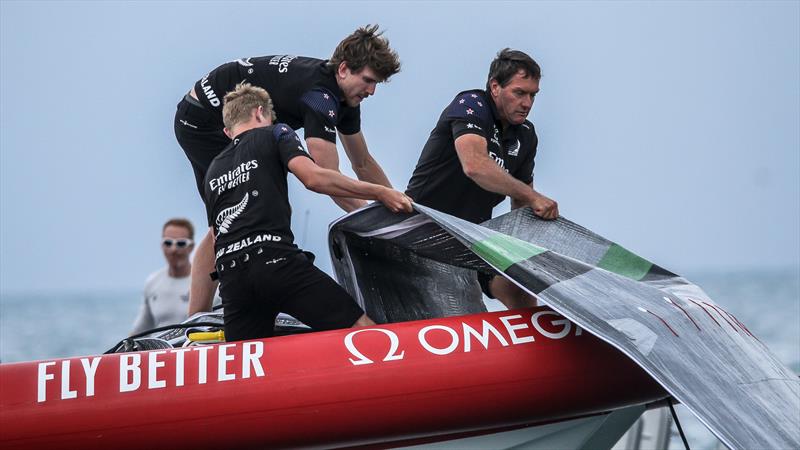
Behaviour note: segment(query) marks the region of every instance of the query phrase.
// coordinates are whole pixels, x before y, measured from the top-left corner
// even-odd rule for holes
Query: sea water
[[[29,293],[0,293],[0,359],[3,363],[99,354],[113,347],[131,331],[132,323],[142,302],[141,293],[135,290],[127,290],[95,292]],[[796,373],[800,373],[800,267],[787,269],[738,272],[708,271],[685,275],[689,280],[702,287],[713,300],[738,318],[784,363]],[[717,441],[692,414],[679,405],[677,410],[691,447],[697,449],[717,448]],[[680,439],[674,436],[669,449],[683,449]]]

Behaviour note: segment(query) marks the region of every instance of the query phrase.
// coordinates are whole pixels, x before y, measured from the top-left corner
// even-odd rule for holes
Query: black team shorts
[[[178,142],[192,165],[198,190],[202,199],[204,195],[204,179],[207,171],[212,161],[231,141],[223,132],[224,126],[219,118],[196,100],[187,94],[178,104],[174,121],[174,130]]]
[[[316,330],[331,330],[351,327],[364,313],[349,294],[329,276],[317,268],[305,254],[296,250],[278,250],[264,247],[216,264],[220,280],[220,293],[224,310],[224,325],[226,341],[234,341],[270,337],[274,335],[274,323],[279,311],[289,314]]]

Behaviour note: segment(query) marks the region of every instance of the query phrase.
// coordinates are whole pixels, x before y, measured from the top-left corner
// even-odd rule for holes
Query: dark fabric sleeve
[[[483,98],[474,93],[467,92],[458,95],[446,109],[445,117],[451,124],[452,134],[454,140],[465,134],[476,134],[488,139],[491,123],[491,116],[490,107],[484,102]]]
[[[525,152],[525,158],[520,166],[512,175],[519,180],[526,184],[531,184],[533,180],[533,172],[535,164],[535,158],[537,151],[538,143],[538,139],[532,125],[526,122],[524,126],[529,124],[532,135],[531,139],[526,139],[526,148],[519,150]]]
[[[313,160],[303,147],[302,142],[292,128],[284,124],[276,124],[273,129],[273,133],[277,146],[278,154],[282,164],[288,171],[288,162],[295,157],[302,156],[307,157]]]
[[[207,216],[208,224],[210,227],[214,223],[212,218],[213,214],[211,209],[212,205],[212,198],[214,194],[210,187],[209,182],[204,180],[203,185],[203,200]]]
[[[475,124],[474,122],[463,120],[454,120],[450,122],[451,124],[451,128],[453,139],[454,140],[463,135],[468,134],[475,134],[480,136],[486,139],[488,139],[487,135],[484,129],[484,125]]]
[[[212,218],[213,214],[211,210],[207,205],[206,208],[208,226],[211,227],[214,225],[213,219]]]
[[[204,200],[207,217],[208,226],[210,227],[214,225],[214,215],[212,210],[212,206],[210,202],[211,196],[210,189],[206,183],[205,193],[206,195]]]
[[[345,135],[351,135],[361,131],[360,110],[360,105],[354,108],[346,107],[342,108],[341,113],[342,114],[338,123],[337,127],[340,132]]]
[[[333,94],[322,88],[315,88],[305,93],[301,98],[303,116],[303,126],[306,138],[313,137],[320,138],[333,143],[336,143],[336,124],[339,118],[340,108],[337,99]]]

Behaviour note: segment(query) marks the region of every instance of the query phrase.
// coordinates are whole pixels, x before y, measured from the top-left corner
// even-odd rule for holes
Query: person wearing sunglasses
[[[319,166],[338,172],[337,133],[358,179],[392,188],[391,184],[381,167],[370,154],[361,128],[360,103],[375,93],[378,84],[386,81],[400,70],[400,60],[376,25],[369,25],[357,29],[338,44],[329,60],[290,55],[277,55],[243,58],[220,65],[201,78],[178,104],[174,122],[175,135],[193,168],[199,193],[203,196],[203,181],[211,161],[231,142],[223,132],[223,97],[242,81],[264,89],[271,95],[278,119],[296,131],[302,127],[308,151]],[[214,270],[211,236],[207,235],[199,242],[195,256],[189,314],[210,310],[214,284],[208,276]],[[341,196],[331,197],[346,213],[365,205],[364,200]]]
[[[134,322],[131,335],[164,325],[179,323],[187,318],[191,272],[190,254],[194,248],[194,227],[189,220],[181,218],[174,218],[167,221],[162,227],[161,248],[167,265],[161,269],[149,275],[145,283],[143,301],[138,314]]]
[[[293,240],[287,175],[290,171],[307,189],[322,194],[379,201],[392,212],[412,212],[412,201],[405,194],[381,185],[354,180],[338,172],[318,166],[305,150],[300,139],[290,126],[280,123],[273,125],[272,101],[264,89],[243,83],[224,97],[223,114],[226,134],[233,140],[211,163],[204,183],[206,210],[210,233],[213,239],[224,314],[224,329],[227,342],[273,336],[276,316],[281,312],[291,315],[315,330],[329,330],[374,324],[348,293],[328,275],[313,265],[313,255],[300,249]]]

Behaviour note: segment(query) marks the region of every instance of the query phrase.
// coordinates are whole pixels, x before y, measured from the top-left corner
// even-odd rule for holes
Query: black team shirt
[[[455,149],[455,139],[466,134],[476,134],[486,139],[488,155],[503,169],[517,179],[528,185],[532,182],[534,163],[538,141],[533,124],[527,120],[520,125],[509,126],[504,132],[491,95],[482,89],[460,92],[441,114],[423,149],[406,191],[415,202],[475,223],[481,223],[491,218],[492,209],[503,200],[506,196],[487,191],[465,175]]]
[[[195,83],[195,91],[200,102],[208,109],[214,111],[222,124],[222,113],[223,99],[226,93],[232,91],[239,82],[246,82],[265,89],[271,96],[278,121],[288,125],[295,130],[305,127],[305,138],[314,137],[336,143],[336,128],[344,135],[351,135],[360,131],[360,107],[350,107],[345,104],[343,94],[336,81],[334,71],[326,67],[327,61],[306,57],[287,55],[274,55],[241,59],[221,65]]]
[[[240,134],[212,161],[205,179],[205,199],[208,221],[216,237],[215,249],[218,260],[245,250],[263,247],[285,250],[299,250],[293,241],[293,235],[290,229],[291,213],[287,186],[288,162],[296,156],[309,157],[296,134],[287,124],[278,124],[271,126],[252,129]]]

